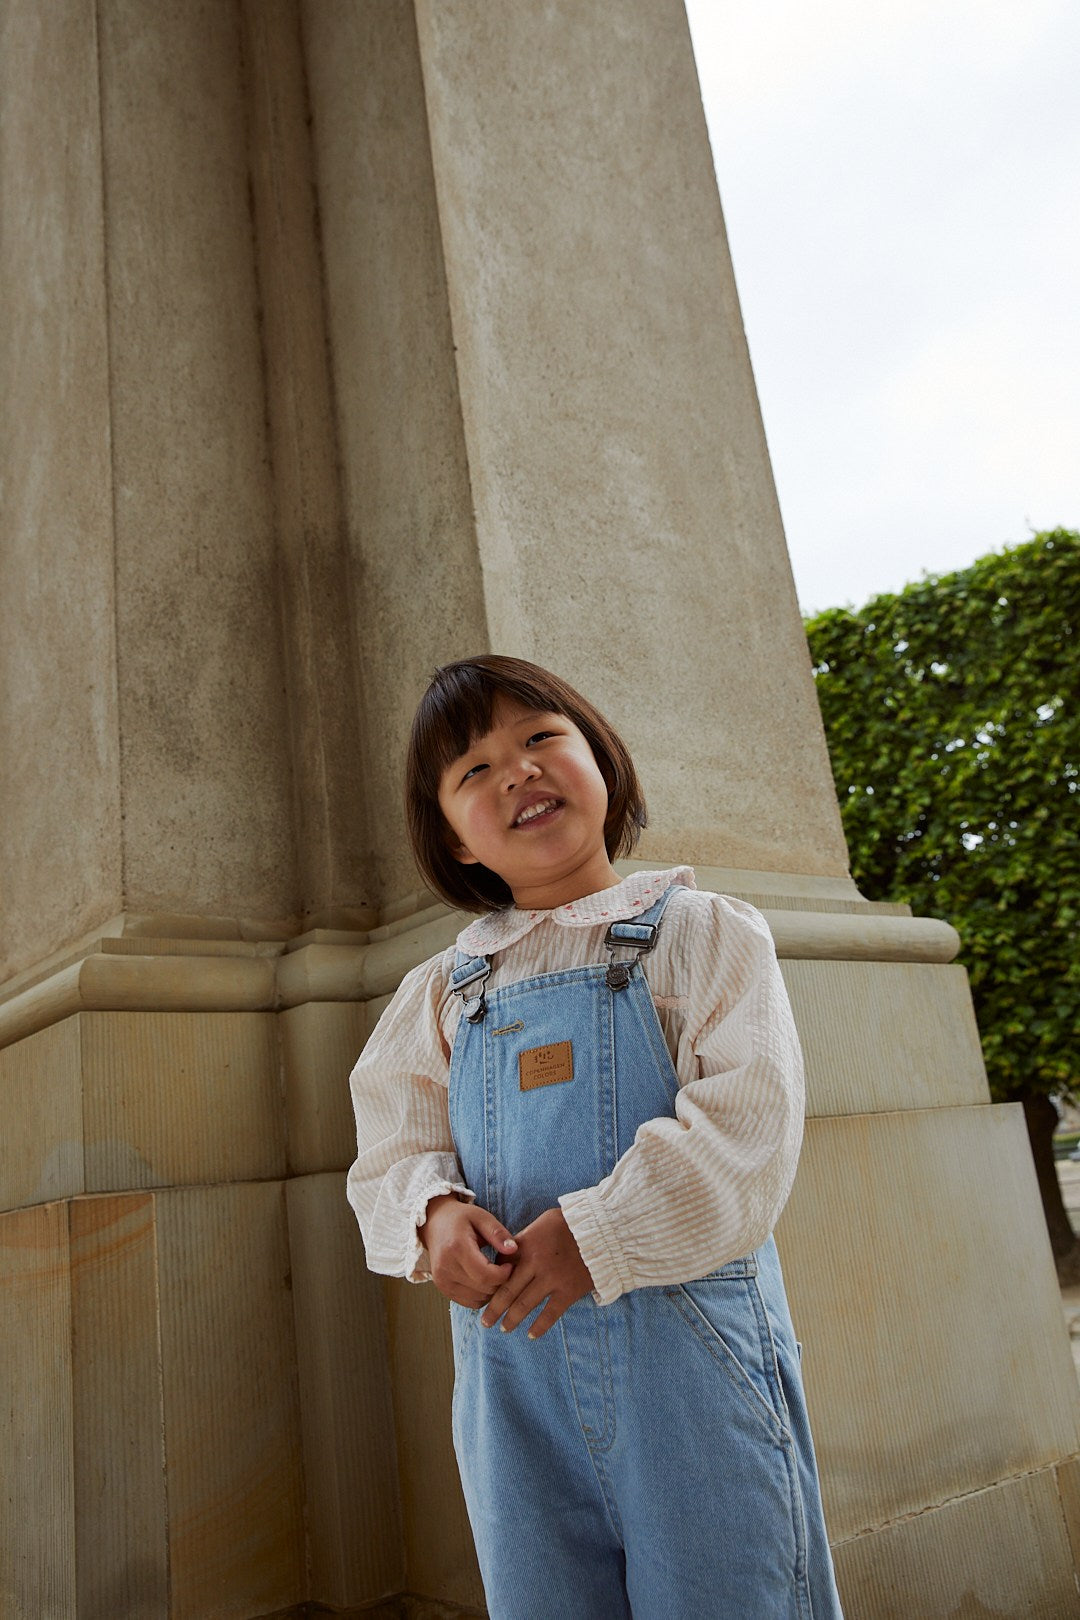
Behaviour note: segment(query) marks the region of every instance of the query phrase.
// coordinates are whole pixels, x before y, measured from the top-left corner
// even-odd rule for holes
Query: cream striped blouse
[[[463,952],[494,957],[489,989],[546,972],[607,961],[602,939],[610,921],[638,916],[671,884],[683,885],[667,906],[654,953],[641,959],[680,1083],[675,1116],[648,1121],[608,1178],[559,1198],[603,1304],[634,1287],[688,1281],[756,1248],[770,1234],[791,1189],[802,1136],[804,1093],[801,1051],[769,930],[759,912],[740,900],[696,890],[690,868],[635,873],[615,886],[551,911],[512,910],[477,917],[458,937]],[[456,953],[452,948],[409,972],[378,1023],[350,1077],[359,1145],[347,1182],[372,1271],[429,1280],[428,1256],[416,1236],[430,1198],[452,1190],[471,1196],[455,1156],[448,1115],[449,1059],[462,1001],[447,988]]]

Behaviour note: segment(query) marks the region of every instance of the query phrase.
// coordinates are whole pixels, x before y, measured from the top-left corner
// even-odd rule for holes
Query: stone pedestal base
[[[0,1348],[13,1414],[0,1433],[0,1469],[9,1486],[0,1509],[0,1607],[11,1620],[132,1615],[251,1620],[321,1602],[337,1612],[478,1612],[483,1600],[448,1436],[451,1365],[446,1307],[437,1293],[369,1275],[342,1180],[354,1147],[346,1074],[401,973],[452,939],[460,919],[434,905],[361,935],[319,934],[286,944],[109,937],[0,1006],[0,1084],[8,1130],[0,1176]],[[700,873],[702,882],[751,895],[769,913],[807,1053],[810,1114],[800,1175],[777,1232],[799,1337],[841,1587],[849,1615],[905,1620],[1001,1613],[1076,1613],[1075,1548],[1080,1529],[1080,1403],[1020,1110],[989,1105],[964,973],[948,964],[952,931],[814,884],[747,874]]]

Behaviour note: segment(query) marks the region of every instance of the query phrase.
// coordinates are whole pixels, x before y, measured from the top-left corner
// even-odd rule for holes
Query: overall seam
[[[486,1019],[480,1027],[481,1045],[483,1060],[484,1110],[484,1162],[486,1182],[484,1207],[491,1211],[499,1206],[501,1192],[497,1167],[498,1153],[497,1149],[499,1120],[497,1087],[494,1081],[491,1046],[486,1033]]]
[[[778,1416],[786,1430],[790,1433],[790,1416],[780,1374],[775,1344],[766,1306],[756,1277],[747,1286],[750,1291],[758,1327],[763,1364],[766,1368]]]
[[[618,1158],[618,1117],[616,1053],[617,1049],[615,996],[626,992],[614,992],[603,983],[602,993],[596,997],[597,1051],[604,1053],[605,1069],[602,1079],[603,1106],[600,1115],[599,1126],[601,1137],[599,1144],[600,1156],[599,1161],[604,1168],[604,1175],[611,1175]],[[606,970],[599,967],[596,971],[598,976]]]

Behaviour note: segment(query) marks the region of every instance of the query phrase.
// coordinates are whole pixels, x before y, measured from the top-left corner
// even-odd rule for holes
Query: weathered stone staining
[[[342,1183],[353,1145],[346,1073],[404,972],[451,940],[460,921],[417,889],[402,837],[399,784],[405,729],[433,663],[487,647],[548,662],[599,701],[631,741],[653,813],[639,863],[693,860],[702,883],[753,899],[772,925],[807,1052],[810,1112],[802,1170],[778,1233],[800,1336],[840,1580],[851,1614],[877,1618],[1077,1613],[1079,1400],[1019,1112],[990,1106],[969,997],[949,925],[861,899],[850,879],[738,306],[680,0],[479,5],[458,0],[51,0],[0,0],[0,456],[5,508],[0,564],[0,881],[5,921],[0,968],[0,1368],[0,1612],[11,1619],[272,1616],[312,1603],[376,1614],[402,1594],[474,1612],[483,1602],[449,1443],[450,1349],[442,1299],[368,1275]]]

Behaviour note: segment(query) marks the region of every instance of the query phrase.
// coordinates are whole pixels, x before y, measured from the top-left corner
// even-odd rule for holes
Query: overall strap
[[[450,984],[454,993],[460,995],[463,1003],[462,1015],[469,1023],[480,1023],[486,1014],[486,982],[491,970],[491,960],[487,957],[469,957],[458,950],[456,965],[451,971]]]
[[[609,952],[609,962],[605,982],[612,991],[624,989],[628,985],[634,963],[654,949],[664,911],[679,885],[673,883],[652,906],[635,918],[613,922],[608,928],[604,943]],[[628,959],[615,957],[618,949],[627,949],[633,953]]]
[[[612,990],[624,989],[628,983],[634,962],[654,948],[664,911],[679,885],[671,885],[652,906],[635,918],[610,923],[604,942],[610,956],[605,981]],[[491,958],[484,956],[470,957],[460,950],[450,976],[450,988],[463,999],[462,1016],[470,1023],[480,1023],[486,1015],[486,983],[492,969]],[[629,959],[617,959],[615,954],[620,948],[632,952]]]

